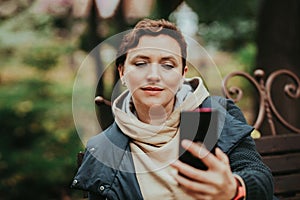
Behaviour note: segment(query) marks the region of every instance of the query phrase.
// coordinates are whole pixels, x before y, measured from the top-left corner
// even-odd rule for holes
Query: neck
[[[135,107],[138,119],[143,122],[148,124],[155,125],[160,125],[164,123],[171,114],[173,110],[174,100],[171,102],[167,104],[169,105],[165,106],[157,104],[153,105],[149,107],[149,106],[146,107],[135,105]]]

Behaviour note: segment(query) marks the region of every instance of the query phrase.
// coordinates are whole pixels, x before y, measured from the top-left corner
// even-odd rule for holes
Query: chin
[[[145,102],[145,104],[144,105],[148,107],[159,106],[163,106],[164,107],[162,102]]]
[[[167,103],[171,101],[154,100],[155,101],[145,101],[144,104],[145,105],[148,107],[159,106],[165,107],[170,103]]]

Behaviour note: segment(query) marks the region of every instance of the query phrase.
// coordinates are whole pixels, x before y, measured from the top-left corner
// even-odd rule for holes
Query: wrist
[[[237,175],[234,175],[234,176],[236,183],[236,191],[235,196],[231,199],[234,200],[241,200],[245,199],[246,195],[246,189],[243,181],[242,178]]]

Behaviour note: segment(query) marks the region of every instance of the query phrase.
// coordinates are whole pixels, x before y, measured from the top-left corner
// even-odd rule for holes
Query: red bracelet
[[[236,194],[234,198],[231,200],[241,200],[245,198],[246,193],[245,189],[237,178],[235,178],[238,186],[237,189]]]

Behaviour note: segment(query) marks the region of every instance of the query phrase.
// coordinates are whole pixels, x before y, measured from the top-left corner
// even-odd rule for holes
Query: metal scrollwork
[[[290,77],[295,83],[286,84],[284,88],[285,94],[291,98],[296,99],[300,97],[300,83],[299,78],[295,74],[290,71],[286,70],[279,70],[274,72],[270,75],[265,84],[264,79],[265,74],[263,70],[258,69],[254,71],[254,78],[250,75],[248,73],[239,71],[231,73],[224,78],[223,83],[223,91],[227,98],[231,99],[235,102],[239,102],[243,96],[243,92],[241,88],[234,86],[227,88],[228,82],[232,77],[240,76],[245,78],[254,86],[257,91],[259,95],[259,110],[257,118],[254,124],[254,128],[259,129],[265,117],[266,117],[271,130],[272,135],[276,135],[275,125],[273,121],[272,112],[278,120],[287,128],[297,133],[300,133],[300,129],[293,126],[285,120],[279,113],[273,103],[271,96],[271,88],[274,81],[278,76],[285,75]]]
[[[271,106],[272,111],[280,122],[289,129],[295,132],[300,133],[300,129],[293,126],[289,123],[280,115],[278,111],[274,105],[273,101],[271,97],[271,89],[273,82],[278,76],[285,75],[291,77],[292,79],[295,83],[293,84],[286,84],[284,88],[284,90],[285,94],[291,98],[296,99],[300,97],[300,84],[299,77],[298,77],[293,73],[287,70],[279,70],[277,71],[276,71],[271,74],[266,82],[267,95],[269,102],[270,108]]]

